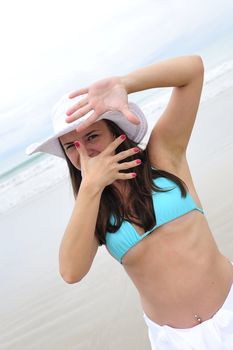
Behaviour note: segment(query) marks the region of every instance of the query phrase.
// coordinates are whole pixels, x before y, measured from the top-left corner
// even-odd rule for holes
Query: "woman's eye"
[[[68,146],[67,145],[66,150],[67,150],[71,148],[72,147],[74,147],[74,144],[72,144]]]
[[[94,134],[92,135],[91,135],[86,139],[89,141],[93,139],[99,135]]]
[[[87,139],[89,141],[90,141],[97,137],[99,135],[96,134],[92,134],[94,135],[90,135]],[[71,144],[66,147],[66,150],[68,150],[73,147],[75,147],[74,143]]]

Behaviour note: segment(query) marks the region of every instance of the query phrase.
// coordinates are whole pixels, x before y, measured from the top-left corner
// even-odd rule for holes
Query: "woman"
[[[105,244],[110,254],[120,262],[138,290],[144,312],[144,318],[148,328],[152,349],[232,349],[233,339],[233,268],[231,262],[218,250],[202,208],[201,202],[195,188],[186,157],[186,152],[198,109],[203,82],[204,69],[201,57],[193,55],[170,59],[141,68],[124,76],[112,77],[98,81],[63,98],[55,108],[53,113],[55,134],[44,142],[31,146],[28,153],[43,151],[66,158],[69,168],[75,196],[75,205],[60,247],[60,271],[63,279],[69,283],[75,283],[81,280],[89,271],[99,245]],[[138,146],[146,131],[146,119],[139,107],[128,102],[128,94],[138,91],[159,87],[173,87],[172,95],[166,108],[152,130],[147,146],[144,150]]]

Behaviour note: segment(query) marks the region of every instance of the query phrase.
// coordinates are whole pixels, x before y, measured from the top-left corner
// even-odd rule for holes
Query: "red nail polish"
[[[121,135],[121,139],[124,140],[126,139],[126,135]]]
[[[136,177],[137,174],[136,173],[132,173],[132,176],[135,177]]]
[[[135,147],[134,150],[135,154],[137,152],[139,152],[139,148]]]
[[[78,147],[76,148],[80,147],[80,142],[79,141],[75,141],[74,143],[75,147]]]
[[[137,164],[141,164],[141,160],[139,159],[137,159],[136,162]]]

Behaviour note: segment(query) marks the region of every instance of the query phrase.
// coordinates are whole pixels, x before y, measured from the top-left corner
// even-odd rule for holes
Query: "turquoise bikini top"
[[[167,192],[152,192],[152,198],[154,211],[156,214],[156,225],[148,231],[141,235],[138,234],[136,230],[130,222],[126,220],[123,221],[119,230],[114,233],[106,232],[106,246],[110,253],[122,264],[122,258],[130,249],[142,240],[155,229],[193,210],[197,210],[204,214],[203,210],[197,207],[189,192],[188,191],[185,198],[181,197],[181,192],[179,186],[171,180],[163,177],[160,177],[152,181],[159,187],[165,189],[172,189]],[[111,224],[115,225],[115,220],[112,214],[110,220]]]

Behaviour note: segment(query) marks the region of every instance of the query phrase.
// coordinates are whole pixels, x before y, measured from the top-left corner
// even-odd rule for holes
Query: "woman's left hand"
[[[128,103],[128,95],[125,87],[121,77],[112,77],[100,80],[94,83],[88,87],[80,89],[71,93],[68,98],[73,98],[84,94],[88,95],[85,97],[72,107],[66,112],[67,116],[66,120],[68,123],[73,121],[82,117],[92,110],[93,112],[81,125],[77,127],[77,131],[80,132],[84,130],[97,120],[99,116],[108,111],[114,111],[116,110],[122,112],[127,119],[134,124],[139,124],[140,122],[138,118],[129,110]]]

